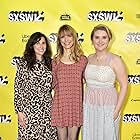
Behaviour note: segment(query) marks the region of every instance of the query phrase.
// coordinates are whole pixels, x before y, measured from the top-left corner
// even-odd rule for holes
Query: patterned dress
[[[119,122],[120,116],[114,121],[113,117],[114,109],[117,103],[118,98],[116,89],[114,88],[114,84],[116,77],[116,76],[109,64],[112,57],[110,53],[107,58],[106,63],[103,65],[87,64],[87,66],[85,72],[85,76],[87,85],[85,90],[84,105],[84,115],[83,134],[83,140],[118,140],[119,138]]]
[[[51,121],[50,116],[51,104],[52,102],[51,91],[52,75],[50,70],[48,70],[47,66],[45,66],[43,62],[37,61],[36,62],[32,71],[27,69],[26,63],[22,61],[22,59],[21,58],[20,62],[17,67],[17,71],[16,75],[14,89],[15,87],[15,95],[14,100],[15,108],[16,112],[23,112],[25,115],[27,119],[27,126],[25,129],[18,124],[18,140],[57,140],[57,133],[56,128],[51,126],[50,123]]]
[[[54,87],[55,92],[52,107],[51,118],[52,118],[51,122],[53,126],[62,127],[71,127],[75,126],[80,127],[83,123],[83,110],[82,101],[83,103],[82,97],[83,92],[82,88],[83,74],[87,63],[87,59],[85,56],[81,56],[79,62],[72,64],[65,64],[61,62],[61,61],[56,64],[56,63],[54,60],[53,63],[52,68],[54,84],[55,88]]]

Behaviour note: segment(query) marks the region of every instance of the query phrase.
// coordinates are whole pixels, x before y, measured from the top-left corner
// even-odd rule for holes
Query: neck
[[[36,56],[36,59],[40,61],[42,61],[43,57],[41,56]]]
[[[108,52],[99,52],[97,53],[96,51],[95,56],[97,62],[101,62],[105,60],[107,57]]]
[[[71,49],[65,49],[64,52],[63,56],[65,57],[69,57],[71,53]]]
[[[96,57],[100,58],[101,57],[105,56],[109,53],[106,51],[102,52],[97,52],[95,53]]]

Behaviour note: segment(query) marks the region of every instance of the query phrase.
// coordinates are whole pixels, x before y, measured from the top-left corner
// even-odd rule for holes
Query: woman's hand
[[[24,128],[26,128],[26,121],[27,121],[25,116],[24,113],[20,112],[18,112],[18,120],[20,125]]]
[[[119,114],[119,112],[115,111],[114,112],[113,117],[114,121],[118,118]]]

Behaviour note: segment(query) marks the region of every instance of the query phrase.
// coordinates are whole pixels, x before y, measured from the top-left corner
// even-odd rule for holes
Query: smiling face
[[[98,30],[94,32],[92,39],[92,43],[97,51],[102,51],[106,49],[108,45],[110,40],[108,35],[106,31],[102,30]]]
[[[60,36],[60,42],[64,50],[65,49],[72,49],[72,48],[74,44],[74,39],[72,35],[69,31],[65,31],[61,33]]]
[[[42,59],[44,52],[45,54],[46,48],[46,42],[44,37],[40,37],[42,38],[36,43],[35,43],[33,47],[34,47],[35,54],[37,59],[40,59],[38,60]]]

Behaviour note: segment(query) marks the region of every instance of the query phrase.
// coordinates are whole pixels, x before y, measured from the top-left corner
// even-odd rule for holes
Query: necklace
[[[98,57],[96,53],[95,55],[96,61],[99,62],[104,58],[104,56]]]

